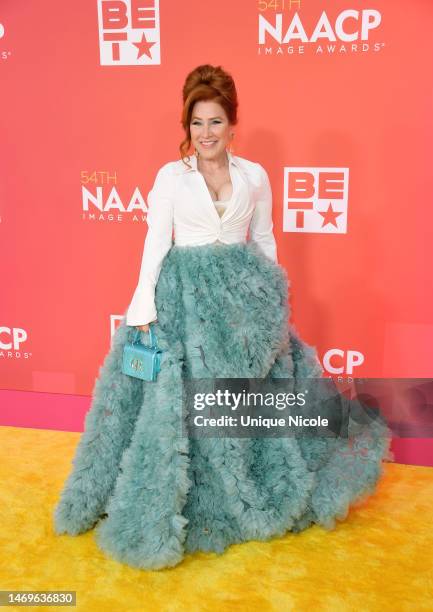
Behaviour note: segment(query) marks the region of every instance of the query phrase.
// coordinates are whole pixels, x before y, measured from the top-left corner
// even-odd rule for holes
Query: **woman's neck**
[[[199,156],[197,159],[197,167],[199,171],[205,174],[212,174],[218,171],[223,169],[228,166],[228,156],[225,150],[220,157],[216,159],[204,160]]]

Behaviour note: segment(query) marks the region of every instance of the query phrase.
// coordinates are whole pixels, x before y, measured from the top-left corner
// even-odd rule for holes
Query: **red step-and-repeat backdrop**
[[[432,2],[375,0],[371,3],[336,0],[325,2],[252,0],[207,2],[200,0],[82,0],[75,2],[22,3],[5,0],[0,9],[1,133],[0,215],[2,276],[0,326],[1,386],[2,390],[58,394],[58,398],[89,396],[112,335],[131,299],[137,282],[146,228],[146,199],[160,165],[178,158],[178,147],[183,135],[180,123],[183,81],[190,70],[203,63],[221,65],[235,77],[240,105],[232,152],[265,165],[273,188],[273,215],[280,262],[287,270],[291,283],[292,321],[305,340],[316,347],[326,372],[334,377],[433,377],[432,190]],[[24,426],[34,423],[35,410],[40,412],[39,426],[56,428],[62,408],[43,415],[45,405],[28,403]],[[413,448],[421,448],[429,440],[416,439]],[[64,420],[71,417],[71,402]]]

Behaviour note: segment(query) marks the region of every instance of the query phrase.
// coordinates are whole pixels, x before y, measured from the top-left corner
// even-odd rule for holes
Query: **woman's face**
[[[218,159],[224,152],[230,141],[231,127],[224,109],[219,103],[211,100],[199,101],[194,104],[190,123],[191,141],[201,157],[205,159]]]

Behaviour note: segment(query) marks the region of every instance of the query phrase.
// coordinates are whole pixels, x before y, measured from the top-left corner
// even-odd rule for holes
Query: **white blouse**
[[[190,170],[181,159],[164,164],[158,171],[153,187],[148,194],[147,233],[144,244],[138,283],[126,315],[126,324],[131,326],[142,325],[158,319],[155,304],[155,289],[164,258],[173,244],[173,229],[174,233],[174,244],[178,246],[197,246],[218,242],[226,244],[246,243],[249,228],[251,241],[256,242],[266,256],[277,263],[277,248],[273,232],[272,209],[272,192],[267,172],[260,164],[235,155],[227,151],[232,188],[232,196],[226,203],[225,209],[220,216],[203,176],[197,168],[197,159],[194,154],[189,157]]]

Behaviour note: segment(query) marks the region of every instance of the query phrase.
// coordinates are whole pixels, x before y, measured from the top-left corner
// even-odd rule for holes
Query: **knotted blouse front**
[[[225,202],[213,201],[203,175],[197,170],[197,157],[191,156],[188,161],[190,168],[181,160],[168,162],[159,169],[153,186],[148,195],[148,207],[147,218],[148,228],[143,250],[139,279],[126,316],[127,325],[142,325],[158,319],[155,304],[155,290],[163,260],[173,243],[178,246],[196,246],[215,243],[229,244],[246,242],[249,229],[250,240],[256,242],[266,256],[277,263],[277,251],[272,218],[272,192],[267,172],[260,164],[232,154],[227,151],[232,188],[232,197]],[[217,210],[221,204],[225,204],[224,209]]]

